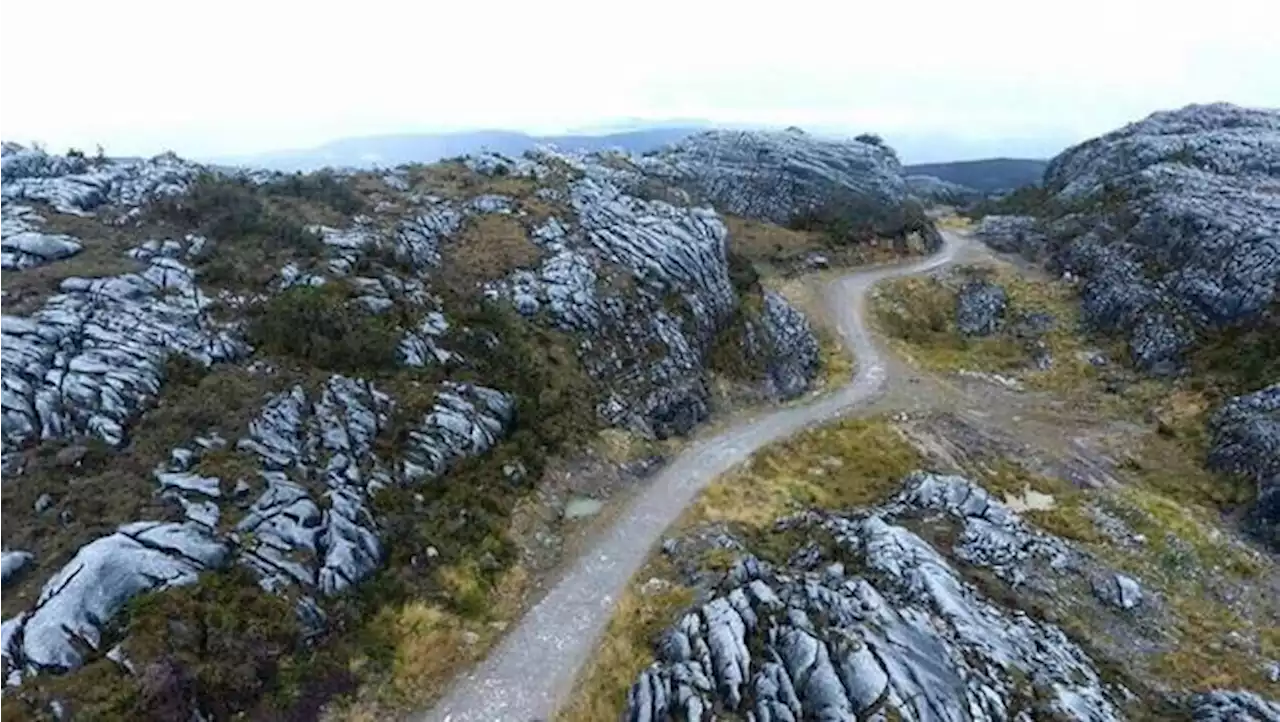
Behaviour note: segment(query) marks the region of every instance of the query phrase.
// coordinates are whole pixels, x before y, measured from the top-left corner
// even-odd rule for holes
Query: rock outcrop
[[[990,336],[1001,329],[1008,304],[1008,294],[1002,286],[979,280],[967,283],[961,288],[957,296],[956,313],[957,327],[962,334],[969,336]]]
[[[919,515],[940,514],[960,526],[953,554],[965,563],[987,569],[1011,584],[1040,584],[1035,567],[1085,570],[1089,562],[1062,541],[1033,530],[1002,504],[963,478],[918,473],[906,479],[903,491],[886,505],[860,515],[817,514],[783,523],[814,525],[832,535],[836,549],[828,554],[815,545],[798,548],[787,565],[777,568],[745,555],[729,573],[720,592],[676,623],[659,645],[658,661],[640,675],[628,698],[628,720],[717,719],[716,710],[762,720],[839,719],[1030,719],[1056,715],[1065,719],[1122,720],[1122,691],[1107,680],[1090,656],[1058,628],[992,602],[917,530]],[[1124,603],[1137,605],[1132,589]]]
[[[1063,269],[1084,277],[1085,318],[1100,328],[1129,333],[1134,361],[1142,368],[1165,373],[1175,372],[1203,334],[1273,322],[1280,281],[1280,198],[1274,191],[1280,181],[1280,111],[1246,109],[1226,104],[1198,105],[1158,113],[1065,151],[1049,164],[1044,185],[1067,218],[1046,229],[1061,239],[1056,261]]]
[[[974,228],[973,235],[995,250],[1008,253],[1017,253],[1030,260],[1040,260],[1045,252],[1048,239],[1045,233],[1038,228],[1038,219],[1032,216],[989,215],[982,218]]]
[[[1280,547],[1280,384],[1276,384],[1250,394],[1233,398],[1215,413],[1209,423],[1212,439],[1209,460],[1210,465],[1220,470],[1246,476],[1257,484],[1259,497],[1252,515],[1263,536]]]
[[[930,204],[961,206],[980,200],[984,194],[975,189],[928,175],[906,175],[905,178],[910,194]]]
[[[785,225],[800,214],[839,204],[882,217],[900,215],[910,193],[898,159],[889,147],[874,142],[818,138],[796,129],[777,132],[755,131],[709,131],[689,136],[663,151],[637,160],[643,171],[689,191],[697,198],[704,199],[722,211]]]

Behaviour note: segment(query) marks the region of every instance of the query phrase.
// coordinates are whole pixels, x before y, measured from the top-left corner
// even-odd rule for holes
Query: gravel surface
[[[883,355],[863,320],[867,289],[885,278],[923,273],[952,262],[967,244],[968,238],[944,230],[945,244],[936,254],[914,263],[879,267],[850,274],[826,287],[826,297],[845,344],[859,363],[852,382],[812,403],[780,409],[745,421],[705,439],[698,440],[671,462],[618,518],[611,528],[603,530],[551,591],[528,612],[480,666],[461,679],[433,709],[412,717],[421,722],[507,721],[522,722],[550,719],[569,693],[582,665],[588,660],[609,620],[614,604],[664,532],[707,484],[766,444],[791,435],[804,428],[826,422],[874,399],[886,387],[887,371]]]

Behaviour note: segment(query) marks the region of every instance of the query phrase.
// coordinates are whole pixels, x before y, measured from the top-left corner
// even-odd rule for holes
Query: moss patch
[[[491,213],[468,218],[462,229],[441,248],[441,280],[462,293],[476,292],[482,283],[503,278],[520,268],[535,268],[543,256],[541,249],[532,242],[520,221],[511,214]]]

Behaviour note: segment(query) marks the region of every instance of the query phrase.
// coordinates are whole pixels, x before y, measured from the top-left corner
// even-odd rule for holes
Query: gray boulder
[[[975,189],[929,175],[906,175],[905,180],[910,194],[931,204],[937,204],[958,206],[977,201],[983,197],[983,193]]]
[[[83,246],[77,238],[63,234],[49,234],[39,231],[45,220],[30,207],[14,203],[6,203],[0,210],[1,223],[0,234],[0,266],[5,270],[20,270],[67,258],[80,252]]]
[[[17,580],[21,575],[30,562],[34,561],[34,555],[25,551],[5,551],[0,554],[0,582],[9,583]]]
[[[1030,216],[989,215],[982,218],[974,228],[973,235],[993,249],[1001,252],[1018,254],[1030,260],[1039,260],[1047,249],[1048,237],[1039,227],[1039,220]]]
[[[1280,384],[1275,384],[1253,393],[1232,398],[1211,417],[1209,427],[1212,436],[1208,460],[1210,466],[1221,471],[1247,476],[1258,485],[1258,497],[1253,516],[1263,536],[1280,545]]]
[[[229,547],[202,527],[181,523],[137,522],[120,527],[114,534],[101,538],[81,548],[73,559],[45,584],[33,609],[5,622],[3,656],[7,668],[17,675],[78,667],[83,661],[82,646],[98,650],[102,628],[127,601],[142,592],[194,583],[200,573],[219,567],[228,559]]]
[[[979,280],[966,283],[961,289],[957,297],[956,316],[958,329],[962,334],[970,336],[991,336],[1001,329],[1008,304],[1008,294],[1002,286]]]
[[[782,296],[772,291],[765,291],[764,296],[764,307],[761,319],[766,336],[769,353],[766,365],[770,394],[785,399],[793,398],[808,390],[819,369],[820,364],[818,343],[807,317],[788,303]]]

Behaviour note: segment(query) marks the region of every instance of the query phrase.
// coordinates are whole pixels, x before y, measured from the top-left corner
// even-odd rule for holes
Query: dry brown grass
[[[682,518],[681,525],[703,522],[723,522],[759,530],[769,526],[779,517],[811,507],[834,509],[869,505],[881,501],[898,489],[903,475],[919,467],[921,459],[916,450],[887,422],[877,419],[847,419],[806,431],[792,438],[769,445],[741,467],[716,480],[702,493]]]
[[[470,217],[458,234],[441,248],[442,279],[457,290],[464,293],[470,292],[484,282],[504,277],[516,269],[535,267],[542,257],[542,252],[529,238],[524,226],[513,215],[493,213]]]
[[[806,254],[813,252],[826,252],[825,236],[818,232],[793,230],[774,224],[726,214],[722,217],[728,230],[728,246],[754,263],[784,263],[803,259]]]
[[[1079,332],[1079,310],[1074,291],[1069,285],[1053,281],[1030,278],[1005,265],[984,265],[956,270],[965,275],[981,275],[1005,288],[1010,298],[1006,324],[1014,322],[1019,313],[1048,312],[1056,318],[1055,326],[1043,337],[1053,357],[1053,367],[1043,371],[1033,369],[1029,352],[1020,341],[1005,332],[982,338],[965,338],[955,327],[955,308],[960,275],[894,279],[878,286],[870,304],[872,322],[901,355],[927,369],[948,373],[964,369],[1013,373],[1030,388],[1068,392],[1097,385],[1097,370],[1078,354],[1086,348],[1086,341]]]
[[[522,566],[509,568],[490,591],[484,589],[476,569],[467,567],[441,567],[435,574],[451,598],[474,606],[466,616],[434,603],[418,600],[382,609],[369,625],[378,631],[377,636],[393,641],[391,668],[386,676],[364,687],[357,699],[334,705],[325,711],[323,718],[330,722],[372,722],[397,717],[405,710],[422,709],[440,697],[457,674],[481,660],[523,608],[530,577]],[[371,662],[366,658],[357,658],[352,663],[352,670],[359,675]]]

